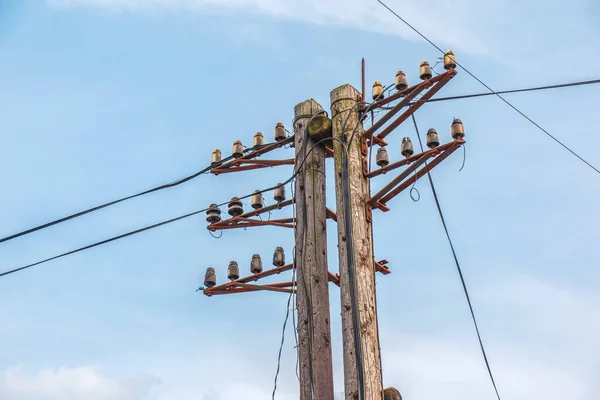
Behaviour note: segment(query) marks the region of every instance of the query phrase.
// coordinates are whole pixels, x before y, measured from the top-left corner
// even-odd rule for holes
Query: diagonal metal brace
[[[390,211],[386,204],[387,202],[396,196],[430,171],[465,143],[464,139],[457,139],[447,144],[439,147],[433,151],[430,150],[419,154],[415,156],[416,160],[406,169],[372,197],[368,202],[372,208],[378,208],[384,211]],[[427,160],[437,155],[438,156],[427,165]],[[418,168],[425,163],[425,167],[419,170]],[[414,173],[414,177],[410,175]],[[443,150],[439,151],[441,147]]]
[[[258,157],[271,151],[282,147],[288,144],[293,143],[294,137],[290,136],[283,140],[265,145],[247,154],[218,166],[212,169],[211,172],[216,175],[226,173],[251,170],[282,165],[293,165],[295,161],[294,159],[275,160],[254,160]]]
[[[252,218],[271,211],[281,209],[294,203],[295,199],[290,199],[285,201],[255,210],[224,220],[210,224],[207,228],[208,229],[213,232],[217,230],[227,229],[244,228],[256,226],[262,226],[269,225],[289,228],[293,228],[295,220],[294,218],[290,218],[271,220],[268,221]]]

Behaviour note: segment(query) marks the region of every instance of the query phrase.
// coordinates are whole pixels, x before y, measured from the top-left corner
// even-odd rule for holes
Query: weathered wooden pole
[[[349,84],[333,89],[330,95],[331,100],[332,128],[334,154],[337,207],[339,263],[342,321],[345,396],[346,400],[357,400],[360,389],[357,377],[359,372],[363,376],[365,400],[379,400],[383,399],[381,361],[378,332],[375,281],[375,270],[371,230],[370,213],[366,205],[370,195],[369,184],[363,173],[366,163],[366,148],[363,127],[358,118],[358,106],[359,92]],[[359,341],[355,343],[354,326],[353,299],[358,310],[359,320]],[[356,297],[351,293],[352,273],[349,268],[355,268],[355,279]],[[340,140],[348,146],[347,170],[344,165],[346,155],[344,147],[336,140]],[[346,170],[349,185],[343,185],[343,171]],[[352,253],[354,266],[348,264],[349,247]],[[343,191],[345,186],[349,192],[345,197]],[[347,206],[350,212],[347,216],[344,211]],[[351,233],[345,229],[351,225]],[[351,221],[345,221],[349,215]],[[352,136],[352,142],[347,144]]]
[[[300,391],[300,400],[333,400],[334,395],[328,281],[326,222],[326,211],[325,152],[322,144],[312,149],[316,142],[309,136],[306,128],[312,116],[323,108],[313,99],[295,105],[294,127],[296,160],[296,170],[302,168],[296,178],[295,189],[296,206],[295,255],[297,278],[298,333],[299,343]]]

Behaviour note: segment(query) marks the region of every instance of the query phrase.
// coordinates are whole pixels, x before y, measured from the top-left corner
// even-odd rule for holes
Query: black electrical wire
[[[460,173],[463,169],[465,165],[466,161],[466,143],[462,145],[463,151],[463,161],[461,166],[459,170]]]
[[[292,276],[292,290],[288,298],[285,317],[282,329],[281,343],[279,349],[277,361],[277,367],[275,376],[274,381],[274,386],[272,394],[272,400],[275,400],[275,396],[277,387],[277,382],[280,370],[282,352],[284,344],[285,336],[285,331],[290,312],[290,305],[293,293],[293,288],[294,278]],[[292,273],[294,277],[295,273],[295,266]]]
[[[55,256],[30,264],[0,273],[0,277],[1,277],[45,263],[54,260],[92,248],[118,240],[130,236],[146,231],[181,220],[206,211],[208,209],[203,209],[174,218],[123,234],[98,242]]]
[[[19,232],[0,239],[0,243],[1,243],[29,234],[67,221],[99,210],[131,199],[155,192],[165,189],[177,186],[209,172],[214,168],[219,166],[233,159],[233,156],[229,156],[217,163],[211,165],[191,175],[170,183],[166,184],[112,201],[69,215],[47,223]],[[257,150],[253,147],[244,149],[245,153]]]
[[[79,248],[74,250],[27,265],[0,273],[0,277],[8,275],[54,260],[92,248],[130,236],[168,224],[199,214],[208,210],[208,208],[204,208],[187,214],[139,229],[88,245]],[[285,185],[293,180],[297,175],[306,161],[305,157],[299,167],[289,179],[284,182],[262,190],[240,197],[239,200],[249,198],[258,193],[262,193],[274,190],[282,185]],[[216,205],[219,207],[229,204],[230,200]],[[306,158],[316,146],[315,144],[308,152]]]
[[[566,145],[534,121],[515,106],[503,97],[462,65],[455,60],[456,64],[462,68],[468,74],[501,100],[519,114],[569,152],[595,171],[600,174],[600,170],[587,161]],[[381,0],[375,0],[379,3],[399,19],[406,25],[425,40],[442,53],[445,54],[443,50],[414,27],[388,6]]]
[[[447,227],[441,208],[437,194],[430,172],[428,171],[427,173],[434,198],[441,220],[444,230],[450,246],[463,289],[469,308],[481,350],[488,373],[496,395],[498,400],[501,400],[493,375],[486,353],[481,336],[474,312],[472,304],[466,285],[460,264]],[[411,115],[422,152],[424,151],[420,136],[415,117]]]
[[[464,99],[480,97],[493,95],[498,94],[503,94],[518,93],[534,91],[545,90],[560,88],[580,86],[600,83],[600,79],[592,80],[575,82],[560,84],[527,88],[507,90],[494,92],[490,92],[470,94],[435,98],[423,101],[424,102],[434,102]]]
[[[356,268],[354,254],[354,245],[350,190],[349,167],[348,161],[349,157],[349,153],[348,148],[360,123],[360,115],[346,147],[341,140],[342,148],[345,150],[342,159],[342,164],[341,185],[342,191],[344,219],[344,228],[346,235],[346,255],[348,267],[348,273],[353,321],[353,337],[354,337],[357,377],[358,400],[366,400],[363,358],[363,351],[360,330],[360,310],[358,302],[358,295],[356,279]],[[345,125],[353,111],[350,110],[342,129],[342,135],[345,135]]]
[[[354,246],[350,190],[349,167],[348,163],[349,155],[349,148],[354,138],[361,121],[361,117],[359,114],[357,122],[348,141],[347,145],[340,139],[332,138],[341,144],[343,149],[341,183],[343,203],[344,223],[344,227],[346,234],[346,255],[348,267],[349,288],[351,295],[351,304],[353,321],[353,335],[354,339],[357,376],[358,396],[359,400],[366,399],[362,343],[360,331],[360,310],[358,302],[358,296],[356,278],[356,268],[354,256]],[[342,137],[345,138],[345,133],[346,125],[352,114],[359,105],[357,102],[349,111],[342,125]],[[367,114],[374,103],[368,105],[363,114]]]

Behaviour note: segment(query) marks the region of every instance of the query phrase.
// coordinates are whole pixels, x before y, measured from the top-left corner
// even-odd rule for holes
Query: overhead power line
[[[229,156],[217,163],[211,165],[193,174],[173,182],[166,184],[112,201],[81,211],[55,220],[2,238],[0,238],[0,243],[2,243],[25,235],[33,233],[70,220],[102,209],[131,199],[155,192],[165,189],[177,186],[209,172],[214,168],[233,159],[233,156]],[[256,150],[254,147],[244,149],[244,153]]]
[[[205,168],[196,173],[182,179],[144,191],[99,205],[58,219],[14,234],[0,238],[1,243],[41,230],[102,209],[122,202],[148,194],[179,185],[211,171],[211,169],[233,159],[233,156],[229,156],[218,163]],[[595,80],[591,80],[543,86],[492,92],[479,93],[442,97],[425,100],[422,102],[435,102],[474,98],[500,94],[508,94],[571,87],[588,85],[600,83],[600,79]],[[256,150],[253,148],[244,149],[245,152]]]
[[[470,94],[435,98],[424,100],[424,102],[434,102],[464,99],[481,97],[499,94],[506,94],[527,92],[534,91],[554,89],[587,85],[596,84],[600,83],[600,79],[592,80],[559,84],[527,88],[507,90],[494,92],[490,92]]]
[[[428,170],[427,174],[435,201],[447,239],[449,243],[462,286],[469,308],[478,339],[480,347],[489,376],[498,400],[501,400],[485,350],[471,301],[457,255],[450,236],[444,217],[430,172]],[[422,143],[414,114],[411,115],[422,153],[424,151]]]
[[[105,244],[156,228],[178,221],[182,220],[207,211],[209,207],[202,209],[154,224],[107,239],[88,245],[39,261],[20,267],[2,272],[0,273],[0,277],[2,277],[36,266],[70,255],[84,251]],[[316,146],[315,144],[307,153],[302,161],[289,179],[274,186],[245,195],[238,198],[239,200],[243,200],[249,198],[258,193],[262,193],[274,190],[282,185],[286,185],[294,179],[301,170],[309,155],[314,149]],[[216,205],[219,207],[229,204],[230,200],[229,200]]]
[[[528,121],[569,152],[595,171],[600,174],[600,170],[594,166],[554,136],[506,99],[477,77],[461,64],[457,62],[455,63],[462,68],[468,74],[501,100]],[[381,0],[375,0],[379,3],[394,15],[412,30],[420,36],[443,54],[445,53],[441,48],[419,31]]]
[[[208,209],[203,209],[158,223],[107,239],[66,252],[34,263],[0,273],[0,277],[2,277],[17,272],[51,261],[86,250],[105,244],[143,232],[165,225],[187,218],[205,211]]]

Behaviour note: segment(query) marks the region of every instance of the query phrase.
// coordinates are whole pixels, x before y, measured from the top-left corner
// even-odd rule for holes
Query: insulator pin
[[[282,247],[276,247],[273,257],[273,265],[277,267],[281,267],[285,265],[285,256],[284,251]]]
[[[283,184],[278,184],[278,185],[274,191],[274,199],[276,202],[280,202],[285,201],[286,196],[285,187]]]
[[[440,144],[439,137],[436,130],[432,128],[428,130],[426,137],[426,143],[427,147],[432,148],[438,147]]]
[[[228,214],[234,217],[243,214],[243,205],[242,201],[238,198],[236,197],[232,197],[228,205]]]
[[[261,272],[262,272],[263,268],[262,266],[262,262],[261,258],[259,254],[255,254],[252,256],[251,267],[250,269],[253,274],[257,274]]]
[[[242,157],[244,152],[242,142],[238,140],[236,140],[233,145],[232,152],[232,156],[236,158]]]
[[[376,81],[373,83],[372,90],[372,96],[373,100],[378,101],[376,100],[381,100],[384,98],[384,94],[383,87],[380,81]]]
[[[204,284],[207,288],[211,288],[215,286],[216,284],[216,274],[214,268],[210,267],[208,267],[205,274]]]
[[[222,154],[220,150],[218,149],[214,149],[211,156],[211,165],[213,165],[217,164],[222,161]]]
[[[239,267],[236,261],[230,261],[228,266],[227,273],[227,278],[231,280],[235,280],[239,279]]]
[[[275,141],[280,141],[286,139],[287,135],[286,136],[286,131],[284,126],[283,123],[279,122],[276,125],[275,129],[274,136]]]
[[[400,91],[406,89],[408,86],[407,78],[404,72],[400,70],[396,73],[395,78],[395,86],[396,90]]]
[[[221,221],[221,211],[217,205],[213,203],[214,204],[211,204],[206,212],[206,221],[211,224],[214,223]]]
[[[264,146],[264,137],[262,133],[260,132],[256,132],[253,138],[253,147],[255,148],[259,148],[263,146]]]
[[[413,145],[411,139],[408,137],[404,137],[401,144],[401,153],[403,156],[408,157],[414,154]]]
[[[381,167],[387,166],[389,163],[389,158],[387,150],[383,147],[381,147],[377,150],[376,159],[376,164]]]
[[[447,50],[444,55],[443,61],[443,65],[445,70],[455,69],[457,65],[455,56],[451,50]]]
[[[461,120],[457,118],[455,118],[451,126],[451,133],[453,138],[456,139],[460,139],[464,138],[465,134],[464,131],[464,127]]]
[[[420,79],[424,80],[431,79],[432,77],[432,70],[428,62],[424,60],[420,65],[419,73]]]
[[[256,190],[252,196],[251,201],[251,207],[255,209],[259,209],[264,207],[264,202],[262,194],[259,190]]]

